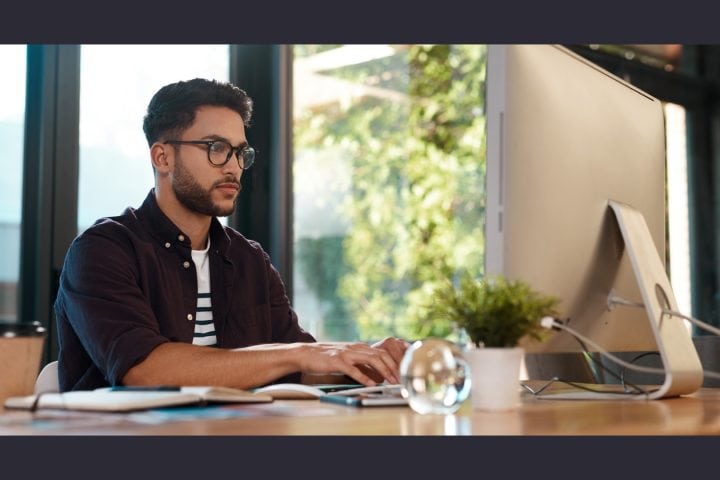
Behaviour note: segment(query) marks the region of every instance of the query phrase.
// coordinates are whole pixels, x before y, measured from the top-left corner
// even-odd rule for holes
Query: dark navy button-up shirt
[[[193,343],[194,317],[197,305],[197,282],[190,241],[161,211],[152,189],[139,209],[128,208],[121,216],[101,219],[74,240],[66,256],[57,297],[54,305],[59,339],[59,377],[61,390],[83,390],[119,384],[129,369],[146,358],[154,348],[165,342]],[[219,348],[235,348],[268,343],[313,342],[314,338],[299,326],[296,314],[290,305],[280,276],[261,246],[213,218],[210,229],[210,249],[209,253],[212,313]],[[299,382],[299,374],[283,380]]]

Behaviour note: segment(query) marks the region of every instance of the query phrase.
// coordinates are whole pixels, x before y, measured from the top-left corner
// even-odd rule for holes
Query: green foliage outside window
[[[366,96],[347,106],[334,106],[305,113],[295,124],[295,148],[316,149],[326,147],[338,148],[351,163],[352,179],[351,192],[340,207],[350,226],[344,238],[327,239],[325,245],[306,240],[296,250],[302,274],[311,288],[336,316],[355,327],[361,340],[369,340],[391,335],[412,339],[451,334],[453,327],[446,319],[428,319],[434,291],[461,270],[478,277],[483,274],[484,237],[483,231],[485,155],[484,115],[485,47],[477,45],[463,46],[431,46],[413,46],[383,61],[384,73],[378,72],[371,62],[363,68],[360,64],[334,73],[342,78],[367,84],[381,76],[386,89],[395,89],[404,94],[405,101],[395,101],[375,96]]]

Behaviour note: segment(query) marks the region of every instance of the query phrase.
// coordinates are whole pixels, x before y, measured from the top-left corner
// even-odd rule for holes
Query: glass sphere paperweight
[[[454,413],[469,396],[471,381],[470,371],[460,349],[454,343],[441,339],[431,339],[414,342],[406,351],[400,365],[400,371],[402,387],[402,395],[407,398],[410,406],[415,412],[422,414],[447,414]]]

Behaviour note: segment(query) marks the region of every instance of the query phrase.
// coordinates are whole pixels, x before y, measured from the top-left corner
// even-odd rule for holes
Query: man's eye
[[[214,142],[210,144],[210,149],[212,152],[221,153],[225,153],[229,150],[229,146],[223,142]]]

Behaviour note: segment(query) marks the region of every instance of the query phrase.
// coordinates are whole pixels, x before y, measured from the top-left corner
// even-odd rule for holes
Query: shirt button
[[[187,269],[188,267],[189,269],[190,263],[188,261],[184,261],[183,263],[183,267]]]
[[[166,248],[170,248],[171,247],[171,243],[170,242],[166,242],[165,245]]]
[[[192,314],[188,314],[187,316],[187,320],[190,321],[194,320],[193,319],[193,315]]]
[[[183,236],[182,234],[178,236],[178,240],[182,242],[185,240],[184,234]]]

